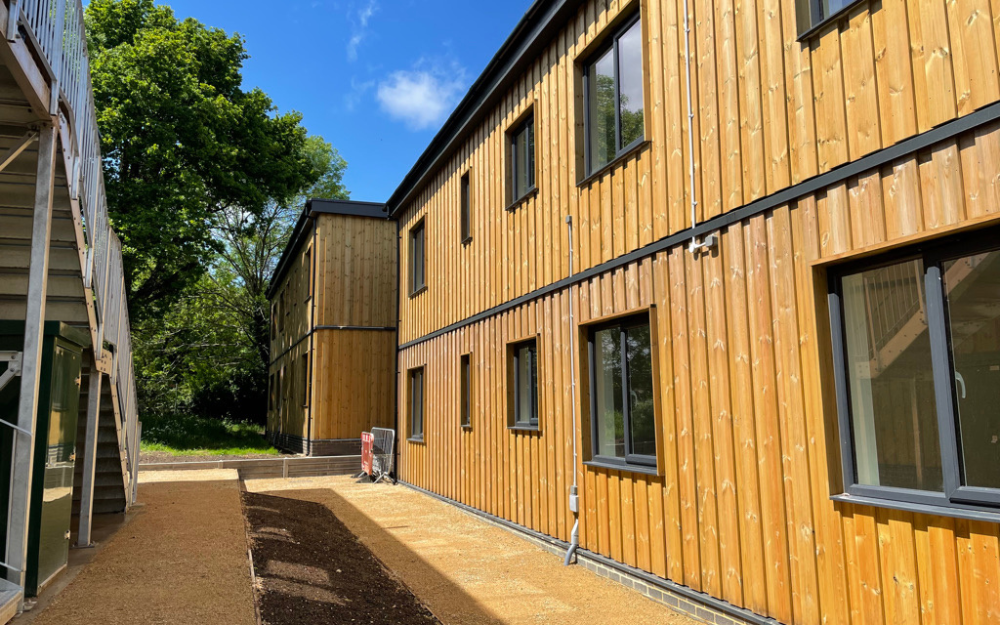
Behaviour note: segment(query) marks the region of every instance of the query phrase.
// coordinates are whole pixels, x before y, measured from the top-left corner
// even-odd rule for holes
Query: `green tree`
[[[319,181],[286,204],[271,201],[257,214],[233,206],[216,214],[212,221],[212,237],[220,244],[205,274],[160,318],[148,318],[136,324],[136,362],[140,363],[139,392],[147,410],[168,416],[184,414],[262,423],[266,417],[270,314],[266,292],[281,255],[286,246],[307,198],[350,199],[342,181],[347,163],[331,145],[319,137],[309,137],[305,149],[306,157],[320,173]]]
[[[217,216],[233,208],[257,216],[271,203],[288,204],[300,191],[313,185],[325,171],[306,153],[306,133],[298,113],[278,114],[270,99],[260,89],[242,90],[242,64],[248,57],[242,38],[202,24],[192,19],[178,20],[169,7],[156,5],[153,0],[91,0],[86,12],[94,92],[105,164],[110,216],[122,242],[131,314],[137,320],[162,317],[203,276],[220,247],[212,227]]]

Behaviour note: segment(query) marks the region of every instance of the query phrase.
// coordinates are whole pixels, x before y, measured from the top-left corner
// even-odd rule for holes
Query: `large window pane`
[[[537,376],[536,347],[534,343],[518,347],[516,358],[515,382],[517,395],[515,420],[518,425],[537,425]]]
[[[595,411],[597,436],[597,455],[624,459],[626,455],[625,444],[625,435],[620,337],[619,327],[609,329],[596,332],[594,338]]]
[[[954,370],[959,442],[959,457],[962,465],[964,486],[1000,488],[1000,252],[994,251],[944,263],[942,270],[948,312],[950,341]]]
[[[515,132],[511,138],[511,158],[513,179],[512,180],[512,201],[518,200],[534,187],[535,182],[534,178],[535,170],[534,119],[529,119],[522,127]]]
[[[527,183],[523,191],[526,192],[535,186],[535,127],[533,119],[527,123],[526,131],[527,135],[526,144],[526,155],[524,161],[527,170],[525,176]]]
[[[423,435],[423,369],[413,370],[411,374],[411,437],[420,439]]]
[[[424,226],[422,222],[412,230],[411,237],[412,250],[411,267],[411,271],[412,279],[411,290],[416,291],[422,288],[425,284],[424,243],[425,243],[424,232]]]
[[[943,486],[929,335],[923,284],[924,268],[922,261],[914,260],[846,276],[842,281],[844,329],[856,474],[858,484],[941,491]]]
[[[644,136],[644,113],[642,51],[642,35],[641,24],[637,20],[619,40],[619,75],[621,139],[619,149],[626,148]]]
[[[642,325],[625,330],[628,364],[628,383],[629,419],[631,442],[631,454],[643,456],[656,456],[655,438],[654,395],[652,376],[650,329],[648,325]]]
[[[614,51],[610,48],[607,52],[589,66],[587,80],[589,123],[590,167],[591,171],[599,169],[613,159],[616,153],[616,130],[615,126],[616,102],[614,70]]]
[[[461,180],[461,234],[463,241],[471,237],[471,187],[470,174],[466,173]]]
[[[471,424],[471,363],[470,356],[466,355],[461,358],[461,397],[462,423],[465,427]]]

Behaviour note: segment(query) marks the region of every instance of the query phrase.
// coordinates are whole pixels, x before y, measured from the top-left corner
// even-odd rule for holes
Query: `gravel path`
[[[256,621],[251,584],[245,525],[241,505],[239,485],[235,471],[143,472],[135,517],[115,534],[94,559],[45,610],[34,617],[33,625],[254,625]]]

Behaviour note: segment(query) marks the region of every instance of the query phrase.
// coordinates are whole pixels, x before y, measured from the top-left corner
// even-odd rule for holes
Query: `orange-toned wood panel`
[[[980,625],[1000,617],[1000,530],[999,525],[831,502],[830,495],[841,491],[823,260],[846,258],[1000,221],[1000,125],[993,125],[725,228],[714,253],[694,256],[678,246],[400,352],[398,370],[425,367],[427,405],[424,443],[400,442],[400,475],[403,480],[565,541],[572,526],[567,497],[574,469],[580,483],[582,546],[789,624],[849,623],[853,625],[904,623]],[[568,339],[590,320],[654,308],[661,458],[658,476],[585,466],[587,437],[576,429],[582,462],[572,465],[573,404],[581,429],[589,428],[585,358],[571,352]],[[507,429],[507,343],[530,336],[539,337],[540,433],[528,434]],[[472,355],[475,398],[471,430],[459,428],[459,361],[466,352]],[[578,397],[569,394],[574,371],[578,376]],[[576,326],[569,319],[569,300],[573,300]]]
[[[397,224],[389,220],[327,214],[317,215],[316,243],[316,326],[335,326],[396,327],[397,257]]]
[[[690,8],[694,154],[688,152],[682,4],[652,0],[589,0],[542,52],[467,139],[400,213],[404,233],[421,219],[426,219],[428,290],[413,299],[401,292],[402,318],[401,341],[405,343],[569,276],[566,216],[573,216],[576,271],[591,267],[689,227],[690,192],[696,193],[699,221],[722,214],[1000,99],[996,27],[1000,5],[982,0],[874,0],[862,2],[802,42],[796,36],[795,0],[692,0]],[[641,8],[644,37],[645,121],[648,145],[584,185],[580,64],[620,14]],[[538,194],[512,211],[507,211],[507,131],[529,106],[535,110]],[[472,242],[461,244],[459,182],[467,171],[472,182]],[[402,237],[403,285],[409,285],[409,238]],[[687,167],[693,157],[698,168],[695,189],[687,189]]]
[[[310,407],[312,439],[320,440],[358,439],[363,431],[370,431],[372,427],[393,427],[395,410],[395,366],[396,341],[395,332],[318,330],[313,338],[313,383]]]

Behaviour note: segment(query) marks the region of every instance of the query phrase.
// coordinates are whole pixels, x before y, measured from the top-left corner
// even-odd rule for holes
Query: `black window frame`
[[[471,179],[471,170],[467,170],[460,179],[460,228],[461,244],[468,244],[472,239],[472,202]]]
[[[832,496],[836,500],[860,500],[866,504],[940,515],[996,521],[1000,518],[1000,489],[963,486],[959,445],[957,401],[953,382],[955,367],[952,356],[950,328],[941,266],[944,262],[1000,249],[1000,226],[947,236],[869,258],[848,262],[828,269],[828,307],[831,327],[833,363],[844,494]],[[858,484],[850,388],[846,367],[846,330],[843,305],[843,278],[865,271],[917,259],[923,260],[925,306],[931,350],[931,361],[942,466],[943,493],[896,487]]]
[[[630,382],[628,367],[626,332],[630,329],[643,326],[651,327],[651,321],[648,313],[611,320],[604,323],[594,324],[588,328],[588,353],[591,436],[591,457],[593,462],[597,464],[618,466],[627,468],[634,467],[648,469],[657,467],[658,448],[653,456],[631,454],[630,449],[632,445],[629,396]],[[625,458],[604,456],[598,453],[598,422],[596,392],[597,380],[595,338],[598,332],[617,328],[619,331],[619,345],[621,361],[622,377],[624,435],[626,450]],[[655,359],[654,344],[650,342],[651,359]],[[653,383],[654,391],[656,387],[654,378]]]
[[[582,66],[582,76],[584,113],[584,161],[586,176],[591,176],[614,163],[620,158],[634,150],[645,141],[646,130],[644,122],[642,135],[628,145],[621,147],[621,103],[619,49],[619,41],[633,26],[641,21],[641,12],[637,12],[623,21],[609,36],[605,43],[588,55]],[[591,66],[609,50],[613,50],[615,101],[615,154],[604,164],[594,168],[591,140],[591,123],[589,74]],[[645,112],[646,85],[643,84],[643,107]],[[641,49],[640,54],[645,64],[645,55]]]
[[[416,295],[427,289],[426,280],[426,251],[427,247],[426,226],[426,221],[422,218],[410,228],[409,233],[410,279],[411,293],[411,297]],[[416,241],[419,236],[420,241],[419,260],[417,257],[417,250]],[[417,272],[418,260],[421,271],[419,284],[417,280]]]
[[[269,377],[269,411],[274,411],[275,407],[275,400],[277,392],[276,383],[276,373],[271,373]]]
[[[313,295],[313,273],[312,269],[313,265],[312,260],[312,254],[313,250],[311,245],[306,251],[304,263],[306,287],[304,301],[305,303],[309,302]]]
[[[849,12],[865,0],[850,0],[842,7],[825,16],[823,11],[822,0],[795,0],[796,25],[798,33],[798,41],[808,38],[831,23],[845,16]]]
[[[407,371],[409,415],[408,422],[408,440],[416,442],[424,441],[426,404],[426,379],[424,367],[417,367]],[[415,389],[419,378],[419,406],[416,397]]]
[[[539,415],[540,411],[538,389],[538,346],[537,339],[533,338],[511,345],[511,355],[513,367],[513,373],[512,377],[513,391],[512,395],[513,407],[511,414],[512,419],[508,428],[518,430],[539,431]],[[529,382],[531,394],[531,412],[526,420],[521,418],[520,409],[521,390],[520,369],[521,350],[528,348],[529,368],[534,374]]]
[[[472,412],[473,380],[471,354],[463,354],[460,359],[460,421],[461,427],[468,429],[472,428]]]
[[[309,372],[309,353],[301,355],[301,366],[303,390],[302,407],[308,409],[310,405],[311,391],[311,378]]]
[[[513,209],[528,197],[537,191],[537,136],[534,111],[532,109],[523,119],[511,127],[507,134],[508,151],[508,183],[510,198],[508,211]],[[530,167],[525,168],[529,179],[525,190],[519,190],[517,186],[517,169],[519,161],[517,146],[517,139],[521,133],[527,131],[530,137],[525,140],[525,152],[524,157],[530,159]]]

